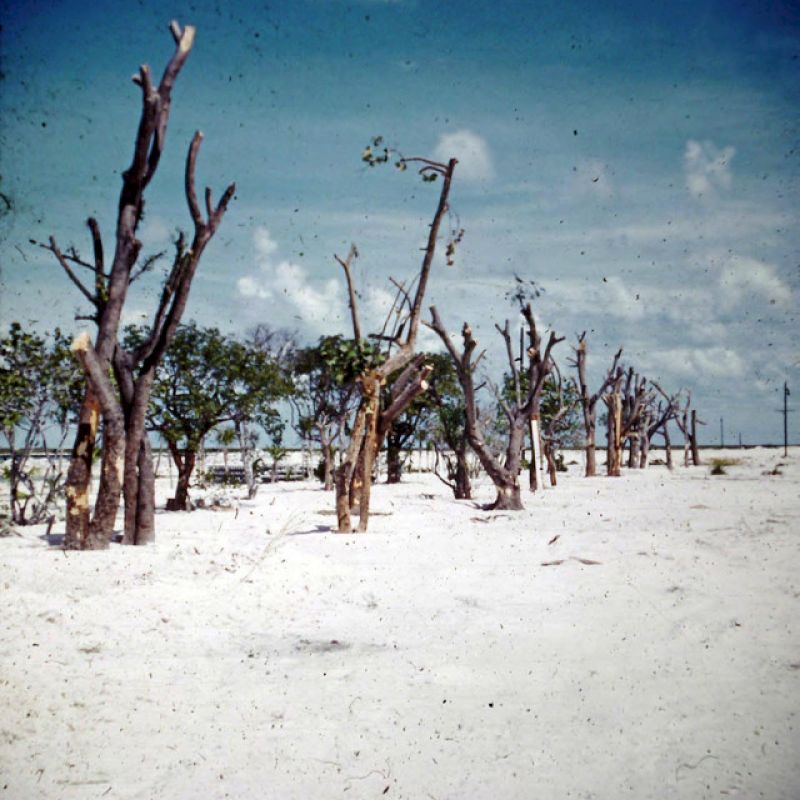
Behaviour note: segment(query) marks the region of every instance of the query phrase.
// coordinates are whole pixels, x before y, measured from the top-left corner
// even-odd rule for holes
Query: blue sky
[[[0,224],[1,320],[75,329],[81,299],[47,255],[27,242],[50,236],[89,252],[84,219],[97,215],[110,251],[120,171],[129,164],[140,94],[129,78],[144,61],[159,75],[171,52],[170,18],[197,26],[196,44],[176,86],[165,157],[149,192],[142,238],[149,253],[167,247],[176,227],[190,227],[181,185],[184,154],[195,128],[205,132],[197,178],[219,192],[233,179],[238,192],[195,280],[187,316],[235,332],[261,321],[295,330],[306,339],[346,330],[344,285],[332,255],[356,241],[361,253],[357,269],[366,317],[379,318],[391,277],[404,278],[414,272],[438,189],[388,168],[369,170],[359,160],[368,138],[380,133],[407,155],[459,156],[451,204],[466,232],[454,268],[438,262],[428,295],[455,332],[467,318],[493,358],[501,353],[494,323],[515,314],[505,297],[516,273],[545,288],[535,307],[540,320],[569,338],[559,347],[562,365],[577,331],[589,330],[590,366],[597,377],[621,344],[629,361],[671,389],[690,387],[715,442],[723,415],[727,441],[778,441],[783,431],[777,410],[784,379],[800,393],[797,303],[800,286],[800,235],[797,230],[800,160],[800,10],[789,2],[434,2],[430,0],[297,0],[256,4],[143,2],[11,2],[3,10],[0,151],[1,188],[15,208]],[[153,310],[158,279],[131,292],[128,321],[145,321]]]

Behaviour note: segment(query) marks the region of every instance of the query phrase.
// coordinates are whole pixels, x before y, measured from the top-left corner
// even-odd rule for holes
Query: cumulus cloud
[[[315,330],[329,324],[332,319],[341,319],[343,314],[342,290],[338,281],[333,278],[323,282],[316,282],[312,280],[303,266],[288,261],[273,258],[279,247],[266,228],[260,227],[254,231],[253,242],[259,262],[257,272],[240,278],[237,282],[237,289],[240,296],[247,299],[269,300],[288,305],[288,311]]]
[[[719,190],[726,190],[730,189],[732,182],[730,163],[735,154],[735,147],[729,146],[719,149],[712,142],[708,141],[702,143],[694,140],[688,140],[684,153],[684,171],[687,190],[693,196],[697,198],[714,196]]]
[[[735,350],[720,346],[713,346],[705,348],[678,348],[663,350],[650,354],[648,361],[657,368],[675,376],[695,378],[699,375],[714,378],[731,378],[745,375],[745,362]]]
[[[458,159],[459,163],[457,173],[459,180],[475,181],[488,180],[494,176],[494,169],[489,147],[485,139],[475,133],[465,129],[448,134],[442,134],[434,152],[434,158],[445,162],[454,157]]]
[[[723,307],[729,310],[752,298],[765,300],[781,309],[789,308],[793,305],[792,288],[782,280],[775,266],[753,258],[732,254],[721,260],[714,260],[720,270],[719,287]]]

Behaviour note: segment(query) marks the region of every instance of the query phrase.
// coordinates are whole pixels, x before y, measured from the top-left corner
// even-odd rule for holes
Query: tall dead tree
[[[586,331],[578,335],[578,343],[574,350],[576,358],[569,363],[577,369],[579,387],[585,434],[585,477],[591,477],[596,475],[596,423],[597,403],[607,390],[616,381],[619,360],[622,354],[622,347],[618,350],[600,388],[594,393],[590,393],[586,374],[587,358],[587,352]]]
[[[474,381],[475,370],[483,354],[474,357],[477,343],[468,324],[464,323],[462,330],[463,348],[461,352],[456,349],[435,307],[430,308],[432,319],[428,324],[442,340],[454,364],[464,395],[467,438],[471,447],[496,487],[497,495],[491,509],[522,510],[519,476],[525,433],[534,409],[538,404],[545,379],[553,367],[551,353],[554,346],[564,339],[551,332],[546,346],[543,352],[531,308],[528,304],[521,309],[527,326],[528,341],[527,391],[523,396],[519,362],[514,356],[508,320],[503,328],[496,326],[503,337],[515,390],[515,399],[508,403],[498,390],[497,398],[508,421],[508,436],[503,460],[496,456],[485,440],[478,418],[477,390]]]
[[[118,342],[120,320],[129,285],[150,266],[147,259],[137,268],[142,246],[136,235],[144,213],[144,193],[158,167],[163,151],[171,104],[171,89],[191,50],[196,32],[193,26],[180,27],[174,20],[169,27],[177,47],[157,87],[153,83],[149,67],[143,64],[133,79],[142,91],[142,109],[134,143],[132,164],[124,173],[118,208],[114,257],[109,271],[105,270],[104,251],[99,225],[93,218],[88,220],[94,251],[93,264],[82,260],[74,251],[64,254],[51,236],[49,247],[68,276],[95,309],[89,318],[98,325],[94,345],[87,333],[78,337],[72,346],[87,375],[87,389],[82,406],[67,482],[67,516],[65,546],[76,549],[106,548],[111,538],[124,481],[126,504],[125,541],[132,543],[152,539],[152,488],[154,479],[149,448],[143,421],[153,370],[180,319],[199,257],[214,231],[232,195],[232,185],[218,206],[214,209],[210,190],[205,190],[208,220],[204,220],[194,191],[194,168],[202,134],[196,134],[188,151],[185,189],[196,230],[191,249],[187,250],[181,241],[154,320],[152,339],[136,354],[124,354]],[[89,498],[93,454],[101,414],[104,420],[101,477],[93,515],[90,519]],[[72,268],[72,264],[90,270],[94,276],[93,291],[86,287]],[[112,366],[117,383],[116,391],[108,377]],[[149,492],[151,497],[140,496],[140,491]]]
[[[449,208],[449,196],[457,159],[451,159],[446,164],[419,157],[402,157],[398,163],[403,169],[412,164],[420,164],[419,173],[426,181],[442,179],[438,204],[431,223],[421,266],[415,281],[416,287],[413,296],[402,283],[394,282],[397,290],[395,303],[390,311],[383,331],[372,338],[386,345],[385,359],[365,371],[357,380],[361,398],[351,430],[350,440],[336,475],[336,499],[338,532],[352,533],[351,508],[357,506],[359,514],[358,532],[366,532],[368,525],[372,476],[375,457],[391,424],[414,399],[427,388],[427,378],[431,370],[422,357],[415,358],[415,348],[422,306],[438,241],[442,221]],[[350,268],[357,251],[353,245],[346,259],[337,258],[345,273],[354,337],[357,344],[362,341],[357,306],[357,299]],[[448,244],[448,260],[461,234],[460,230]],[[395,375],[388,392],[381,392],[391,377]],[[393,320],[391,332],[386,333],[389,320]],[[389,397],[382,405],[382,396]]]
[[[705,425],[703,421],[698,419],[696,410],[691,408],[691,393],[687,392],[686,400],[684,405],[679,414],[676,414],[675,421],[683,435],[684,443],[684,466],[689,466],[690,462],[695,466],[700,466],[701,462],[699,450],[697,425]]]

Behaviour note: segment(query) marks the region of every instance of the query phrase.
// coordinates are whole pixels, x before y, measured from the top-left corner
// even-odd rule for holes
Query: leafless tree
[[[171,104],[171,89],[191,50],[196,32],[193,26],[170,25],[176,48],[157,87],[153,84],[149,67],[142,65],[133,79],[142,91],[142,110],[137,130],[131,166],[123,173],[123,185],[119,200],[114,257],[109,272],[105,269],[103,241],[97,221],[88,219],[94,250],[93,264],[85,261],[73,252],[64,254],[51,236],[49,247],[66,273],[95,310],[90,317],[99,328],[93,345],[88,333],[77,337],[72,346],[87,375],[87,386],[67,480],[67,521],[65,546],[78,549],[106,547],[111,537],[123,487],[125,499],[125,543],[133,544],[151,541],[154,534],[153,490],[154,480],[149,442],[145,433],[145,414],[156,365],[171,340],[187,302],[190,285],[201,256],[223,216],[235,189],[231,184],[215,207],[210,189],[206,189],[204,216],[195,192],[195,165],[203,134],[196,133],[189,147],[185,173],[185,193],[196,232],[189,247],[182,235],[177,241],[174,262],[163,288],[148,340],[134,353],[124,352],[118,341],[120,320],[129,285],[150,266],[147,259],[137,268],[142,245],[136,235],[143,216],[145,191],[159,164],[164,146]],[[93,516],[90,520],[89,497],[93,452],[101,413],[103,420],[103,438],[101,479]],[[81,281],[72,266],[88,269],[95,276],[92,290]],[[117,385],[113,386],[108,374],[112,366]]]
[[[687,392],[685,403],[679,414],[675,417],[676,423],[683,434],[684,444],[684,466],[689,466],[690,462],[695,466],[700,466],[701,462],[699,450],[697,430],[698,426],[706,423],[698,419],[696,410],[691,407],[691,393]]]
[[[478,420],[478,407],[474,380],[475,370],[482,357],[482,353],[475,357],[477,343],[468,324],[464,323],[462,330],[463,348],[461,352],[456,349],[435,307],[431,307],[432,321],[428,323],[441,339],[452,359],[464,394],[467,438],[471,447],[495,485],[497,493],[492,509],[519,510],[523,508],[520,491],[519,476],[525,432],[533,412],[538,403],[544,382],[553,365],[551,354],[553,347],[562,340],[551,331],[546,347],[542,349],[531,307],[527,304],[521,309],[527,326],[528,342],[527,392],[523,398],[519,361],[515,360],[508,321],[503,328],[497,327],[505,342],[508,361],[515,389],[515,399],[510,403],[497,391],[497,399],[508,421],[508,436],[503,460],[497,457],[487,443]]]
[[[612,385],[617,378],[619,361],[622,354],[622,347],[617,352],[602,384],[596,392],[590,393],[586,374],[588,345],[585,331],[578,336],[578,345],[574,348],[575,358],[569,363],[577,369],[580,398],[583,415],[585,435],[585,477],[591,477],[596,475],[596,422],[597,402]]]

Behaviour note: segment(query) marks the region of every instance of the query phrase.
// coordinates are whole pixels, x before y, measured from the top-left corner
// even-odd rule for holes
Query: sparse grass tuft
[[[712,458],[711,463],[712,468],[710,473],[713,475],[722,475],[727,474],[725,467],[734,466],[741,463],[741,459],[719,457],[721,458]]]

